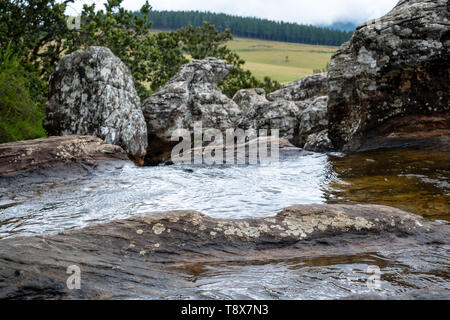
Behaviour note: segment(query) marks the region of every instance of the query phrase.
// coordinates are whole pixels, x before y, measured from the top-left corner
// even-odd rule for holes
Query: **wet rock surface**
[[[238,263],[300,257],[317,257],[325,254],[330,255],[366,253],[382,248],[382,252],[396,252],[408,248],[412,256],[416,250],[439,245],[448,247],[450,231],[449,225],[428,222],[420,217],[389,207],[366,205],[301,205],[286,208],[275,217],[238,220],[214,219],[197,212],[179,211],[128,219],[66,232],[55,236],[23,237],[0,241],[0,298],[25,298],[30,299],[43,298],[66,299],[74,298],[93,299],[123,298],[161,296],[161,292],[168,292],[184,284],[183,273],[179,271],[203,263]],[[74,265],[81,269],[81,290],[68,290],[66,284],[68,267]]]
[[[124,63],[107,48],[101,47],[90,47],[83,51],[77,51],[62,58],[50,82],[50,89],[49,100],[46,106],[46,118],[43,125],[50,135],[89,135],[98,137],[110,144],[121,146],[137,164],[142,164],[147,146],[147,129],[140,105],[140,100],[135,89],[132,75]]]
[[[112,160],[123,160],[128,159],[127,155],[121,147],[109,144],[98,138],[89,136],[64,136],[62,137],[54,137],[0,144],[0,178],[16,175],[26,171],[46,169],[50,169],[54,170],[59,168],[68,170],[75,167],[86,166],[94,166],[100,162]]]
[[[239,165],[256,165],[272,163],[276,163],[281,159],[285,160],[291,157],[296,157],[309,154],[311,153],[296,147],[287,140],[282,138],[264,137],[260,137],[241,143],[236,143],[231,147],[213,142],[204,147],[193,148],[187,152],[186,158],[188,159],[187,164],[194,163],[196,155],[203,155],[203,164],[210,165],[218,164]],[[214,157],[218,162],[212,163],[211,161]],[[278,149],[278,155],[273,154],[276,149]],[[222,152],[222,156],[218,156],[218,152]],[[205,162],[206,158],[210,162]]]
[[[445,0],[413,0],[400,1],[392,11],[380,19],[369,21],[358,28],[350,41],[344,44],[332,58],[328,78],[329,103],[329,136],[335,148],[352,151],[391,147],[412,146],[448,145],[450,101],[450,59],[449,2]]]

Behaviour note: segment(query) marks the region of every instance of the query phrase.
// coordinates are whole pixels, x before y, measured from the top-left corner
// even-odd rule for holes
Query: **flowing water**
[[[90,171],[81,171],[76,175],[66,175],[60,172],[43,172],[23,175],[12,179],[0,178],[0,238],[57,233],[66,230],[154,212],[185,209],[200,211],[213,217],[234,218],[273,216],[285,207],[296,204],[329,203],[365,203],[390,205],[423,216],[428,219],[450,221],[450,152],[399,150],[350,155],[336,154],[301,154],[285,157],[280,163],[262,166],[170,166],[139,168],[127,162],[119,162]],[[375,253],[367,255],[328,257],[282,261],[267,261],[243,265],[228,264],[192,266],[183,271],[191,285],[167,293],[159,298],[227,298],[294,299],[339,298],[354,294],[372,293],[366,286],[368,265],[378,265],[382,270],[382,295],[403,294],[412,290],[433,288],[450,292],[450,249],[443,247],[411,256],[406,253],[390,254]]]

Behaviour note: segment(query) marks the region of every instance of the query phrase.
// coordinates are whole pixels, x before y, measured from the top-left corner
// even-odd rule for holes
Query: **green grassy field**
[[[324,68],[334,52],[339,48],[335,47],[330,47],[299,44],[251,39],[236,38],[227,44],[229,48],[239,54],[246,62],[245,67],[251,71],[257,78],[262,80],[264,76],[268,76],[283,83],[291,82],[305,76],[313,74],[313,69],[320,69]]]

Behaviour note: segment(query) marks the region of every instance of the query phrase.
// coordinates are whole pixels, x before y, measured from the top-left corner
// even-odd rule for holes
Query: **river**
[[[391,150],[350,155],[338,154],[301,153],[283,158],[279,163],[259,166],[166,166],[139,168],[128,162],[118,162],[92,170],[81,170],[75,175],[49,171],[22,175],[13,179],[0,179],[0,222],[0,238],[58,233],[67,230],[155,212],[186,209],[197,210],[213,217],[226,218],[240,218],[273,216],[285,207],[296,204],[331,203],[364,203],[388,205],[421,215],[430,220],[450,221],[450,153],[437,151]],[[415,253],[413,258],[408,252],[386,253],[379,250],[371,254],[316,257],[278,261],[261,261],[250,264],[212,264],[184,267],[181,271],[185,276],[185,284],[161,295],[147,298],[167,299],[171,298],[292,299],[328,299],[345,297],[354,294],[374,293],[366,285],[368,266],[377,265],[382,269],[382,288],[377,293],[385,296],[407,293],[412,290],[436,288],[450,291],[450,248],[438,245],[432,251]]]

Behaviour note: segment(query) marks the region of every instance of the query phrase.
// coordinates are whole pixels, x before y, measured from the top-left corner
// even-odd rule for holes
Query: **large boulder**
[[[333,147],[331,141],[328,136],[328,130],[322,130],[322,131],[308,135],[306,142],[303,148],[306,150],[310,151],[319,152],[325,152],[332,151]]]
[[[254,129],[259,130],[264,129],[269,130],[269,134],[271,129],[278,129],[280,137],[288,140],[295,145],[298,145],[298,117],[307,105],[303,103],[296,103],[292,101],[283,100],[269,101],[266,97],[264,89],[243,89],[236,93],[233,99],[242,108],[242,119],[240,126],[244,129]]]
[[[288,84],[281,89],[272,93],[266,95],[263,89],[246,89],[238,91],[232,99],[241,107],[243,114],[241,125],[246,128],[265,129],[279,129],[281,137],[288,140],[297,147],[304,147],[309,135],[315,134],[321,132],[327,128],[328,121],[327,108],[327,74],[323,73],[306,77]]]
[[[327,129],[328,125],[328,117],[327,108],[328,96],[320,96],[315,99],[309,103],[306,109],[300,114],[299,119],[299,128],[298,139],[300,144],[304,146],[310,135],[316,134],[323,131]]]
[[[325,96],[328,94],[327,77],[327,73],[325,72],[305,77],[298,80],[290,83],[285,86],[281,89],[273,92],[267,95],[268,100],[273,101],[277,100],[298,101],[303,101],[309,99],[313,99],[319,96]]]
[[[401,146],[417,144],[448,143],[450,123],[450,52],[450,31],[449,27],[450,7],[448,0],[411,0],[399,2],[393,10],[382,18],[368,22],[358,28],[350,41],[344,44],[332,58],[329,73],[329,136],[336,148],[353,151],[395,146]]]
[[[121,146],[136,163],[142,164],[147,149],[147,129],[140,105],[140,100],[136,92],[132,76],[129,70],[120,59],[115,56],[108,48],[100,47],[90,47],[83,51],[77,51],[62,58],[50,82],[50,97],[46,107],[46,118],[43,125],[50,135],[90,135],[98,137],[110,144]]]
[[[203,127],[224,130],[238,127],[241,120],[241,111],[238,105],[221,92],[217,84],[227,76],[232,67],[215,58],[207,58],[203,60],[196,60],[183,66],[177,74],[162,88],[143,103],[142,108],[147,124],[148,136],[148,151],[146,159],[146,164],[155,164],[168,159],[170,151],[175,143],[170,141],[173,133],[176,129],[185,129],[193,131],[195,122],[202,121]]]

